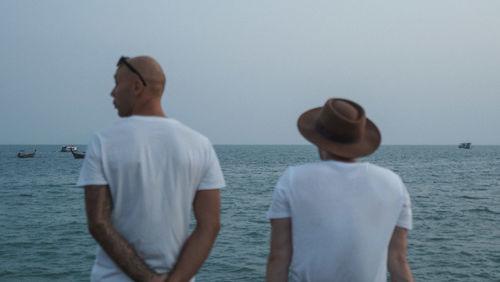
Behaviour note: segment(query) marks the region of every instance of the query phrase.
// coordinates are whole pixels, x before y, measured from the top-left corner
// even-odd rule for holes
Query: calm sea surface
[[[414,229],[408,234],[408,258],[417,281],[500,281],[500,146],[476,146],[469,150],[458,149],[454,146],[382,146],[375,154],[364,160],[389,168],[401,175],[411,195],[414,215]],[[34,159],[17,159],[16,154],[19,149],[31,150],[33,146],[5,146],[0,146],[0,281],[87,281],[94,258],[95,243],[87,231],[82,189],[74,186],[83,160],[73,159],[72,154],[57,152],[61,146],[37,146],[38,151]],[[317,153],[313,146],[215,146],[229,187],[221,191],[222,201],[222,228],[212,253],[197,276],[197,281],[263,281],[269,242],[269,225],[266,216],[275,182],[287,166],[317,161]]]

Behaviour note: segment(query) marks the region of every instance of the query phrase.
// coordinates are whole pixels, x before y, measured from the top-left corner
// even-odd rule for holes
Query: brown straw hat
[[[320,148],[335,155],[346,158],[356,158],[366,156],[374,152],[379,146],[381,142],[381,135],[378,129],[374,123],[366,117],[364,109],[356,103],[349,100],[336,98],[332,98],[327,101],[323,107],[314,108],[303,113],[298,120],[298,128],[300,132],[306,139]]]

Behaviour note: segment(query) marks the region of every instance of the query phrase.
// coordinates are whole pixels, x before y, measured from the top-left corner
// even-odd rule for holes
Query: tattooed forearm
[[[102,248],[108,255],[123,271],[135,281],[147,281],[157,275],[138,255],[133,248],[113,227],[111,223],[112,200],[108,187],[103,185],[86,187],[85,192],[85,199],[89,230],[92,235]]]
[[[146,281],[154,277],[156,273],[139,257],[131,245],[117,232],[110,226],[102,227],[92,234],[96,240],[112,260],[129,276],[135,281]]]

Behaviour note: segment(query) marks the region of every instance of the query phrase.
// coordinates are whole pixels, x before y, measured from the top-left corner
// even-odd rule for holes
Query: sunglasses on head
[[[117,64],[117,67],[119,67],[122,63],[126,65],[130,71],[131,71],[137,75],[140,79],[145,87],[146,85],[146,83],[142,75],[130,64],[126,61],[130,58],[129,57],[121,56]]]

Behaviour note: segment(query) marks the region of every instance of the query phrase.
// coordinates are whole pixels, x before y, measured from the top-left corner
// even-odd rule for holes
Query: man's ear
[[[325,151],[318,147],[317,146],[318,150],[319,156],[321,160],[326,160],[328,156],[328,155]]]
[[[144,86],[142,82],[138,79],[137,78],[134,82],[134,95],[136,96],[140,96],[144,91]]]

